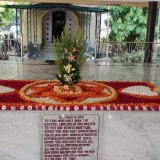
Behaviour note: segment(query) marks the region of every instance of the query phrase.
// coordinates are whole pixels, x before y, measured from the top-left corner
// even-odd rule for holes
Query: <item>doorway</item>
[[[75,32],[78,25],[78,18],[74,12],[70,11],[61,11],[57,10],[59,11],[51,11],[46,14],[44,14],[42,22],[42,29],[43,27],[42,36],[42,40],[44,44],[47,43],[53,43],[54,39],[54,38],[61,37],[61,33],[62,33],[65,26],[68,28],[70,28],[73,33]]]
[[[65,12],[61,11],[54,11],[56,12],[52,12],[52,31],[53,39],[56,38],[60,38],[61,37],[61,33],[62,33],[65,26]]]

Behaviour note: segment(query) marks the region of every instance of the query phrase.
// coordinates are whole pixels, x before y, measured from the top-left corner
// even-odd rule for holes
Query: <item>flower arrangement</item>
[[[80,73],[81,73],[82,66],[84,65],[86,58],[86,57],[84,54],[86,48],[85,41],[82,35],[78,32],[75,33],[77,34],[73,34],[70,29],[65,28],[61,35],[60,39],[56,39],[54,43],[54,45],[56,53],[56,63],[58,71],[58,74],[56,74],[57,79],[62,83],[60,84],[65,84],[71,87],[75,84],[77,84],[81,79]]]
[[[74,86],[75,89],[72,91],[63,89],[63,85],[59,85],[59,81],[47,80],[38,81],[34,80],[0,80],[1,93],[0,94],[0,110],[55,110],[53,111],[62,110],[70,111],[87,110],[98,110],[96,111],[105,110],[125,110],[156,111],[160,111],[160,90],[153,85],[149,82],[137,82],[101,81],[96,81],[92,82],[88,81],[82,81]],[[141,87],[140,91],[138,87]]]

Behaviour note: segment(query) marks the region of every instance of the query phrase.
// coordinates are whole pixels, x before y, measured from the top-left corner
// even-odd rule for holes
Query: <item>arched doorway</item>
[[[57,12],[52,12],[52,34],[54,38],[57,38],[61,36],[61,34],[63,31],[65,24],[65,16],[66,16],[65,12],[59,11],[55,11]]]
[[[46,42],[49,43],[53,42],[53,38],[55,38],[60,37],[62,32],[65,25],[65,17],[66,13],[62,11],[57,11],[53,12],[49,12],[45,17],[44,15],[43,22],[43,42],[46,43]]]
[[[78,19],[75,13],[71,11],[63,11],[57,10],[59,11],[53,11],[48,13],[44,15],[42,22],[43,22],[43,35],[42,33],[43,40],[42,38],[43,43],[52,43],[54,40],[54,38],[60,37],[64,27],[70,28],[73,32],[75,32],[77,27],[78,27]]]

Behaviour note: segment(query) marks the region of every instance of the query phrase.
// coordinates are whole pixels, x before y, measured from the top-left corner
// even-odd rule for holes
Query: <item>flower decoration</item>
[[[85,49],[85,40],[84,40],[82,35],[78,33],[77,33],[74,35],[70,30],[65,28],[62,34],[60,39],[56,39],[54,45],[56,53],[56,63],[58,71],[58,74],[56,74],[57,79],[59,80],[61,84],[69,85],[70,87],[71,89],[75,83],[76,84],[81,80],[81,76],[80,75],[82,67],[86,59],[86,56],[84,55]]]
[[[75,56],[72,55],[74,54],[70,54],[68,57],[68,60],[72,62],[73,61],[75,61]]]
[[[15,111],[16,110],[30,110],[57,111],[61,110],[68,111],[79,111],[84,110],[95,111],[118,110],[124,111],[128,110],[147,111],[160,111],[160,89],[155,87],[154,85],[149,82],[136,82],[100,81],[89,82],[85,81],[81,81],[72,88],[67,85],[59,85],[58,81],[49,80],[45,81],[25,80],[0,80],[1,86],[13,88],[17,92],[12,92],[12,91],[0,94],[0,110],[8,111],[9,110]]]
[[[72,66],[73,65],[69,64],[65,66],[64,65],[64,70],[68,73],[70,73]]]

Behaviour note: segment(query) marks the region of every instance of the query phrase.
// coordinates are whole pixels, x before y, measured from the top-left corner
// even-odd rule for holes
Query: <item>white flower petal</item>
[[[17,108],[15,106],[11,106],[11,110],[15,110]]]
[[[64,107],[60,107],[61,112],[63,109],[64,111]]]
[[[53,110],[53,106],[49,106],[48,109],[49,110]]]
[[[79,110],[79,107],[78,106],[74,106],[74,110]]]
[[[92,109],[90,110],[96,110],[96,107],[94,106],[90,108]]]
[[[32,110],[32,106],[31,105],[27,107],[28,110]]]
[[[144,109],[142,110],[148,110],[146,106],[141,107]]]
[[[124,110],[123,106],[120,106],[120,110]]]
[[[37,106],[35,106],[36,110],[39,110],[39,106],[35,105]]]
[[[135,95],[150,96],[156,96],[160,95],[156,92],[151,90],[152,89],[146,86],[131,86],[126,88],[125,88],[120,92],[125,93],[129,93],[134,95],[135,93]]]
[[[4,104],[1,108],[2,110],[6,110],[7,108]]]
[[[83,106],[83,110],[87,110],[88,107],[87,106]]]
[[[102,106],[100,106],[100,110],[104,110],[104,107]]]
[[[24,110],[25,107],[22,105],[21,107],[20,105],[20,110]]]
[[[135,110],[139,110],[139,107],[137,106],[135,106]]]
[[[42,110],[46,110],[46,106],[44,104],[42,107]]]
[[[107,106],[107,110],[111,110],[110,106]]]
[[[9,87],[5,87],[7,86],[0,85],[0,93],[7,93],[12,92],[16,89]]]
[[[131,108],[132,107],[128,106],[128,110],[131,110]]]

